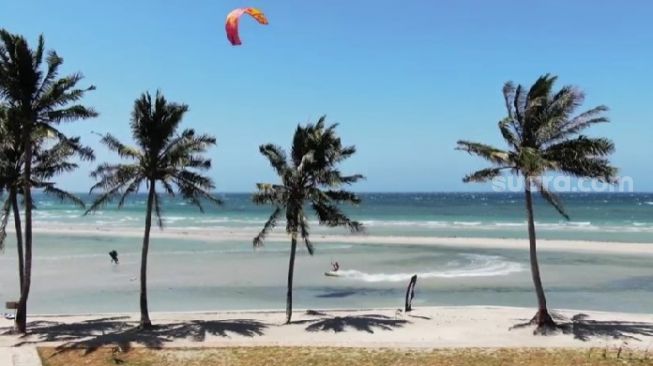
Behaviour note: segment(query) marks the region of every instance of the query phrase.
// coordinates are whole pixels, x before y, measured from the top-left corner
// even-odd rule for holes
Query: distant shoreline
[[[528,239],[500,238],[454,237],[412,236],[387,236],[358,234],[354,235],[342,234],[330,234],[326,235],[314,234],[311,239],[316,243],[337,243],[378,245],[421,245],[454,248],[528,250]],[[537,239],[538,250],[547,251],[578,252],[631,255],[653,255],[653,243],[602,242],[596,241]],[[228,229],[192,229],[168,228],[164,231],[152,230],[152,237],[156,238],[198,240],[210,242],[221,243],[228,241],[251,241],[256,233],[250,230]],[[102,228],[98,226],[91,228],[86,225],[78,227],[69,226],[62,227],[41,226],[35,229],[35,234],[85,236],[142,237],[142,228]],[[271,242],[283,242],[288,240],[287,235],[277,232],[271,234],[267,240]]]

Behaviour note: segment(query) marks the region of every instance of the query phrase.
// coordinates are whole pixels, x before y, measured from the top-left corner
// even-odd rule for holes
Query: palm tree
[[[99,181],[91,188],[91,193],[98,189],[103,190],[86,213],[96,211],[114,198],[119,197],[118,208],[122,207],[127,197],[138,192],[140,186],[144,183],[148,191],[144,235],[142,249],[140,275],[140,294],[141,328],[151,328],[148,310],[146,284],[147,280],[147,260],[153,209],[157,218],[159,227],[164,228],[161,207],[161,198],[155,187],[158,183],[171,198],[175,196],[175,185],[182,198],[197,206],[203,212],[203,200],[220,205],[222,202],[210,193],[215,187],[211,179],[200,173],[211,168],[211,160],[201,156],[209,147],[216,145],[216,138],[206,135],[197,135],[193,129],[187,129],[178,134],[178,129],[183,117],[188,110],[187,105],[168,102],[158,91],[153,101],[150,93],[144,93],[135,102],[130,124],[133,137],[138,147],[129,147],[108,133],[100,141],[109,149],[130,162],[125,164],[101,164],[90,175]]]
[[[98,116],[93,109],[77,104],[87,92],[95,88],[78,89],[77,85],[84,77],[79,73],[59,78],[59,69],[63,62],[62,58],[53,51],[49,51],[43,68],[43,59],[45,55],[44,38],[40,36],[36,49],[32,50],[22,36],[12,34],[5,30],[0,30],[0,96],[11,109],[9,124],[19,126],[22,136],[22,159],[24,163],[22,175],[25,217],[24,251],[24,273],[20,299],[16,317],[16,327],[19,332],[25,332],[27,304],[31,284],[32,250],[32,211],[33,207],[31,193],[33,176],[32,171],[35,131],[49,134],[66,144],[69,138],[56,128],[58,124]],[[85,155],[84,151],[79,153]]]
[[[17,124],[9,124],[9,117],[10,109],[3,105],[0,111],[0,191],[8,194],[2,207],[2,219],[0,222],[0,247],[4,248],[4,244],[6,237],[6,229],[10,214],[13,214],[17,248],[18,260],[19,282],[19,291],[22,291],[24,278],[24,257],[23,238],[19,204],[18,203],[18,193],[21,189],[22,165],[22,134]]]
[[[463,182],[486,182],[500,175],[505,170],[521,176],[524,180],[526,209],[527,213],[531,271],[538,302],[538,310],[531,323],[537,325],[538,330],[543,331],[555,325],[548,311],[537,258],[533,205],[531,191],[533,186],[538,190],[543,198],[548,202],[565,218],[569,219],[560,199],[546,188],[541,178],[547,172],[597,179],[608,182],[615,182],[616,171],[607,158],[614,150],[614,145],[609,139],[588,137],[579,133],[594,124],[608,122],[605,112],[609,109],[604,106],[599,106],[579,114],[575,115],[575,111],[583,102],[584,94],[574,87],[566,86],[554,93],[553,86],[557,78],[546,74],[538,79],[528,92],[520,85],[515,87],[512,82],[506,83],[503,90],[508,116],[499,122],[499,129],[508,146],[508,150],[503,150],[484,144],[466,141],[458,141],[458,149],[483,158],[492,163],[492,167],[480,170],[464,177]]]
[[[24,254],[22,229],[18,197],[22,192],[23,162],[21,158],[23,153],[21,134],[14,124],[8,124],[8,110],[0,105],[0,193],[9,192],[2,207],[2,214],[0,222],[0,248],[3,248],[6,237],[6,227],[11,212],[14,219],[18,257],[19,279],[19,290],[22,290],[24,275]],[[63,201],[68,201],[84,209],[84,204],[81,199],[70,193],[57,188],[54,183],[49,181],[54,176],[64,172],[69,172],[76,169],[79,165],[69,160],[81,152],[85,155],[80,158],[93,158],[93,150],[81,145],[78,137],[53,143],[51,136],[36,131],[35,147],[31,187],[42,189],[44,193],[58,197]]]
[[[350,220],[339,208],[337,204],[346,203],[359,204],[360,200],[357,195],[342,189],[342,186],[351,184],[365,177],[358,175],[343,176],[337,167],[339,163],[353,155],[356,151],[354,146],[343,147],[340,139],[335,132],[336,124],[325,128],[325,117],[321,117],[315,125],[298,126],[294,135],[290,163],[287,159],[285,152],[278,146],[270,144],[260,146],[260,151],[269,161],[281,180],[281,184],[257,184],[258,191],[253,196],[253,201],[257,204],[269,204],[275,206],[273,213],[253,241],[255,247],[261,246],[266,236],[275,226],[279,218],[284,214],[286,221],[286,231],[291,237],[291,246],[287,287],[286,323],[290,323],[292,315],[292,287],[297,240],[300,236],[311,255],[315,252],[309,237],[309,226],[305,211],[307,204],[313,209],[320,223],[330,227],[345,226],[353,232],[362,231],[363,227],[359,222]]]
[[[5,201],[2,207],[2,212],[0,222],[0,249],[4,250],[4,242],[6,238],[6,228],[11,211],[11,197],[14,191],[13,186],[18,180],[18,173],[14,166],[15,162],[19,160],[14,153],[15,149],[11,139],[10,128],[8,124],[8,109],[6,105],[0,105],[0,194],[9,193],[9,197]],[[22,248],[22,239],[21,230],[17,230],[17,237],[21,238],[16,240],[19,242],[18,248],[19,258],[19,289],[22,288],[23,267]],[[21,218],[18,218],[18,224]]]

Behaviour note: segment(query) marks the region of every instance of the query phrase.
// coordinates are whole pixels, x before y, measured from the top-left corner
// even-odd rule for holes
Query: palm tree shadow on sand
[[[595,337],[627,340],[642,341],[638,336],[653,336],[653,323],[643,322],[619,321],[614,320],[605,321],[591,320],[587,314],[580,313],[568,318],[556,313],[551,314],[557,323],[555,327],[551,327],[534,331],[535,334],[545,335],[563,333],[561,334],[571,335],[576,339],[586,342]],[[512,330],[532,326],[534,325],[531,320],[527,322],[518,324],[510,328]]]
[[[309,320],[297,322],[293,322],[294,324],[301,323],[310,323],[305,330],[309,332],[325,332],[332,331],[336,333],[343,332],[347,328],[351,328],[357,331],[365,332],[373,334],[375,330],[390,331],[409,323],[407,320],[399,319],[395,319],[387,316],[375,314],[352,316],[342,316],[328,317],[315,320]]]
[[[72,349],[84,349],[86,354],[92,352],[101,347],[115,347],[122,351],[127,351],[135,344],[150,348],[161,348],[167,343],[183,339],[190,340],[196,342],[202,342],[209,336],[230,337],[234,335],[249,337],[261,336],[268,325],[258,321],[246,319],[206,321],[190,321],[156,325],[148,329],[141,329],[134,325],[137,323],[121,321],[125,318],[105,318],[77,323],[33,322],[29,324],[29,332],[14,346],[47,342],[65,342],[57,347],[57,351],[64,351]],[[33,337],[37,339],[29,339]]]

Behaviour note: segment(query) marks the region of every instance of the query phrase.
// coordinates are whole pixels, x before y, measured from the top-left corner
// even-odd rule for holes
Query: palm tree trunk
[[[548,312],[545,295],[540,275],[539,266],[537,257],[536,236],[534,222],[534,215],[531,190],[531,182],[529,177],[525,177],[525,189],[526,207],[528,215],[528,230],[530,246],[529,248],[531,272],[534,285],[537,297],[538,305],[538,310],[531,322],[539,327],[555,326],[555,324]]]
[[[141,260],[140,277],[140,310],[141,314],[140,327],[144,329],[152,326],[149,316],[147,298],[147,289],[146,285],[147,281],[147,260],[149,248],[149,242],[151,227],[153,203],[155,194],[155,182],[151,180],[149,183],[149,190],[147,203],[147,207],[144,236],[143,240]]]
[[[25,128],[24,136],[25,150],[24,183],[25,217],[25,248],[24,275],[19,304],[16,315],[15,325],[18,332],[22,333],[26,333],[26,322],[27,304],[31,283],[32,251],[32,207],[31,184],[31,168],[33,151],[33,147],[31,141],[31,128]]]
[[[296,250],[297,242],[297,233],[293,233],[291,241],[291,250],[289,263],[288,276],[287,293],[286,316],[286,324],[289,324],[291,322],[292,312],[292,290],[293,284],[294,266]]]
[[[12,188],[10,192],[10,198],[13,211],[14,221],[16,236],[17,249],[18,259],[19,281],[19,289],[22,293],[22,291],[24,280],[24,265],[23,242],[23,237],[21,221],[20,214],[17,197],[17,193],[16,188]]]

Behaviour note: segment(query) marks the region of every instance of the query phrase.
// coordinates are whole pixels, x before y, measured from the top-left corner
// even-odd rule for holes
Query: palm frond
[[[71,193],[58,188],[52,183],[47,183],[42,186],[44,193],[53,196],[57,198],[61,201],[69,202],[82,209],[85,209],[86,206],[83,200],[77,196]]]
[[[118,188],[127,186],[127,183],[135,179],[143,179],[144,177],[143,173],[139,165],[133,164],[128,165],[126,164],[109,164],[105,163],[99,165],[95,170],[91,172],[91,176],[97,180],[97,183],[91,187],[90,191],[91,193],[98,189],[109,190],[118,187]]]
[[[329,199],[337,203],[343,203],[360,204],[361,200],[359,196],[354,193],[348,191],[342,190],[328,190],[324,192],[324,193]]]
[[[166,179],[163,179],[160,181],[166,192],[170,197],[175,197],[175,194],[174,189],[171,183]]]
[[[94,201],[85,214],[96,211],[111,201],[125,191],[122,195],[120,202],[123,203],[127,195],[134,192],[137,188],[135,181],[141,182],[146,178],[140,172],[138,165],[110,164],[105,163],[98,166],[90,175],[99,181],[90,188],[90,194],[99,189],[105,192],[100,194]]]
[[[38,92],[35,94],[39,95],[43,94],[44,90],[50,88],[55,81],[58,76],[58,71],[59,67],[63,64],[63,58],[59,56],[55,51],[49,51],[46,62],[47,64],[47,71],[41,82],[41,85]],[[41,47],[41,52],[43,50]]]
[[[278,219],[282,212],[282,208],[277,206],[264,225],[262,229],[257,236],[253,239],[253,243],[254,247],[258,247],[262,246],[265,239],[269,232],[276,226]]]
[[[271,144],[266,144],[259,147],[260,152],[267,158],[271,165],[280,176],[284,175],[288,169],[287,159],[285,153],[281,147]]]
[[[302,213],[299,220],[300,234],[310,255],[314,255],[314,247],[310,239],[309,226],[308,222],[306,218]]]
[[[186,170],[182,170],[173,175],[175,182],[179,189],[180,195],[191,203],[199,208],[202,213],[204,211],[201,199],[216,205],[221,205],[223,204],[222,200],[210,193],[214,188],[212,180],[199,174]]]
[[[581,135],[574,139],[566,140],[556,144],[552,145],[545,149],[544,154],[554,156],[557,158],[564,158],[573,159],[587,157],[600,157],[609,155],[613,153],[615,149],[614,144],[611,140],[604,138],[591,138]]]
[[[507,120],[515,120],[514,105],[513,103],[515,99],[516,89],[515,85],[509,81],[504,84],[502,91],[504,98],[506,108],[508,115]]]
[[[254,193],[252,197],[252,201],[256,204],[269,204],[284,205],[287,199],[286,187],[279,185],[268,184],[259,183],[257,186],[258,191]]]
[[[136,148],[128,146],[120,142],[117,138],[110,134],[106,134],[101,138],[101,143],[105,145],[108,149],[115,152],[119,154],[120,157],[124,158],[139,159],[141,155],[140,151]]]
[[[52,146],[43,150],[39,149],[33,153],[41,158],[48,157],[49,161],[65,160],[74,156],[77,156],[80,160],[87,161],[93,161],[95,157],[93,149],[82,144],[80,137],[69,137],[48,125],[43,126],[43,131],[49,135],[52,134],[56,143]],[[45,139],[40,143],[45,145]]]
[[[508,117],[499,122],[499,128],[502,135],[505,141],[513,148],[518,148],[521,141],[520,140],[518,133],[515,129],[516,124],[512,118]]]
[[[64,140],[60,140],[54,145],[47,149],[42,149],[37,144],[37,148],[34,152],[33,175],[41,180],[47,180],[55,176],[65,172],[69,172],[75,170],[79,165],[68,160],[75,155],[80,156],[83,160],[94,159],[94,155],[92,149],[82,146],[79,141],[79,138],[67,138]]]
[[[158,160],[167,161],[170,166],[177,167],[181,167],[194,168],[200,170],[208,170],[211,165],[211,160],[204,158],[200,155],[204,153],[211,147],[216,145],[216,141],[215,137],[208,135],[195,135],[194,130],[190,129],[182,132],[182,134],[172,139],[168,145],[159,156]]]
[[[612,141],[604,138],[590,138],[582,135],[574,139],[563,141],[550,146],[545,150],[543,155],[545,159],[556,162],[556,170],[578,177],[586,177],[600,179],[609,182],[614,182],[617,171],[609,162],[605,157],[614,152],[614,145]]]
[[[58,123],[74,121],[82,119],[87,119],[96,117],[100,114],[92,108],[87,107],[80,105],[75,105],[66,108],[48,112],[47,115],[47,121],[54,123]]]
[[[518,128],[519,134],[523,136],[524,128],[524,117],[526,112],[527,104],[527,96],[522,86],[518,85],[515,89],[514,94],[514,99],[512,102],[514,109],[514,118],[512,119]]]
[[[360,222],[349,219],[339,208],[333,205],[322,202],[313,202],[311,205],[317,216],[320,223],[330,227],[347,226],[351,232],[359,232],[363,231],[363,226]]]
[[[144,178],[142,177],[135,177],[132,181],[123,185],[126,187],[122,193],[120,194],[120,198],[118,202],[118,208],[122,208],[128,197],[133,194],[137,193],[139,188],[141,185]]]
[[[507,169],[511,169],[511,167],[507,167],[503,166],[503,167],[492,168],[488,168],[482,169],[468,175],[463,178],[463,182],[467,183],[470,182],[486,182],[491,180],[501,175],[502,171]]]
[[[93,202],[89,208],[85,211],[84,215],[88,215],[88,214],[96,211],[103,207],[107,204],[111,202],[120,192],[124,185],[118,185],[108,190],[104,193],[98,196]]]
[[[468,152],[469,154],[476,155],[485,159],[495,164],[506,165],[510,164],[509,155],[507,152],[491,146],[485,144],[460,140],[457,143],[457,150]]]
[[[570,218],[566,212],[562,203],[562,202],[558,196],[552,192],[551,192],[545,187],[540,179],[532,179],[533,184],[536,186],[541,196],[556,209],[556,211],[566,219],[569,220]]]
[[[609,118],[603,114],[608,112],[609,108],[606,106],[600,105],[578,115],[579,116],[574,117],[561,126],[558,132],[552,136],[550,140],[555,141],[562,139],[562,138],[571,136],[578,133],[594,124],[609,123]]]
[[[335,169],[320,169],[316,171],[312,171],[309,173],[316,185],[321,185],[327,187],[339,187],[345,185],[350,185],[366,178],[360,174],[356,174],[348,176],[343,176],[339,170]]]

